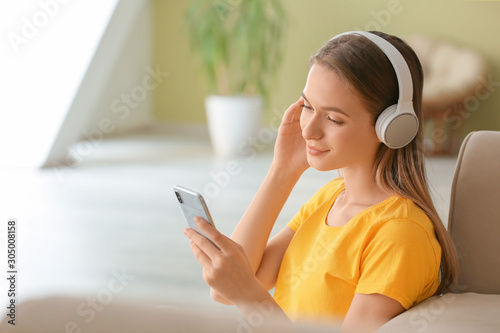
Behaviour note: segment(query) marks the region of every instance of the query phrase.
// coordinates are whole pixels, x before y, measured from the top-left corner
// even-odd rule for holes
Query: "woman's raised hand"
[[[300,97],[298,101],[290,105],[290,107],[285,111],[278,132],[278,136],[275,144],[274,153],[273,166],[277,171],[284,172],[289,172],[301,174],[310,167],[307,161],[306,144],[302,136],[302,130],[300,124],[300,118],[304,101],[303,97]]]

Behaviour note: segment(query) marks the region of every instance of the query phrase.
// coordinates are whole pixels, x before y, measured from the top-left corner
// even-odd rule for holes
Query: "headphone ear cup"
[[[397,109],[397,105],[391,105],[382,112],[378,117],[375,125],[376,133],[380,141],[385,144],[388,145],[386,141],[386,132],[387,128],[391,121],[394,117],[394,115]]]
[[[412,141],[418,131],[419,122],[414,112],[397,112],[397,105],[391,105],[380,114],[376,122],[375,127],[376,133],[380,141],[382,142],[390,148],[395,149],[402,148]]]

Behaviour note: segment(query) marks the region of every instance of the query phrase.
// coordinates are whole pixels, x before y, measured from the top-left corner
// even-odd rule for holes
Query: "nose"
[[[320,116],[317,112],[307,111],[303,110],[300,121],[302,130],[302,135],[305,140],[315,140],[323,138],[323,131],[320,125]]]

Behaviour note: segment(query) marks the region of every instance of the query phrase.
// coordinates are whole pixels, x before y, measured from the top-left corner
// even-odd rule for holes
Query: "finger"
[[[289,108],[286,110],[284,114],[282,123],[285,124],[293,123],[293,122],[301,120],[300,119],[300,115],[302,110],[302,106],[304,103],[304,98],[301,96],[296,102],[291,104]]]
[[[222,250],[229,242],[229,238],[222,234],[214,227],[207,222],[203,218],[199,217],[194,217],[194,221],[203,233],[204,233]],[[221,252],[212,245],[211,243],[212,247],[218,252],[214,252],[209,253],[205,251],[212,259],[211,253],[215,255],[221,254],[219,253]],[[204,248],[201,249],[205,250]]]
[[[184,232],[187,237],[192,241],[211,259],[213,259],[220,251],[214,245],[214,244],[204,236],[199,233],[193,229],[187,228]],[[203,222],[203,224],[207,224],[208,226],[208,223]]]
[[[305,101],[304,97],[301,95],[296,103],[298,103],[299,106],[303,105]]]
[[[212,262],[210,258],[199,248],[194,241],[190,241],[190,248],[198,262],[205,268],[211,266]]]

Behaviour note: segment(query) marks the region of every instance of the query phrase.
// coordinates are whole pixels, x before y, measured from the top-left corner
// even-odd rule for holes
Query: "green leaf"
[[[207,77],[211,90],[224,89],[224,85],[237,94],[248,92],[259,92],[266,99],[273,79],[283,60],[283,34],[286,24],[286,15],[280,0],[191,0],[185,15],[185,20],[191,49],[198,59],[202,69]]]

